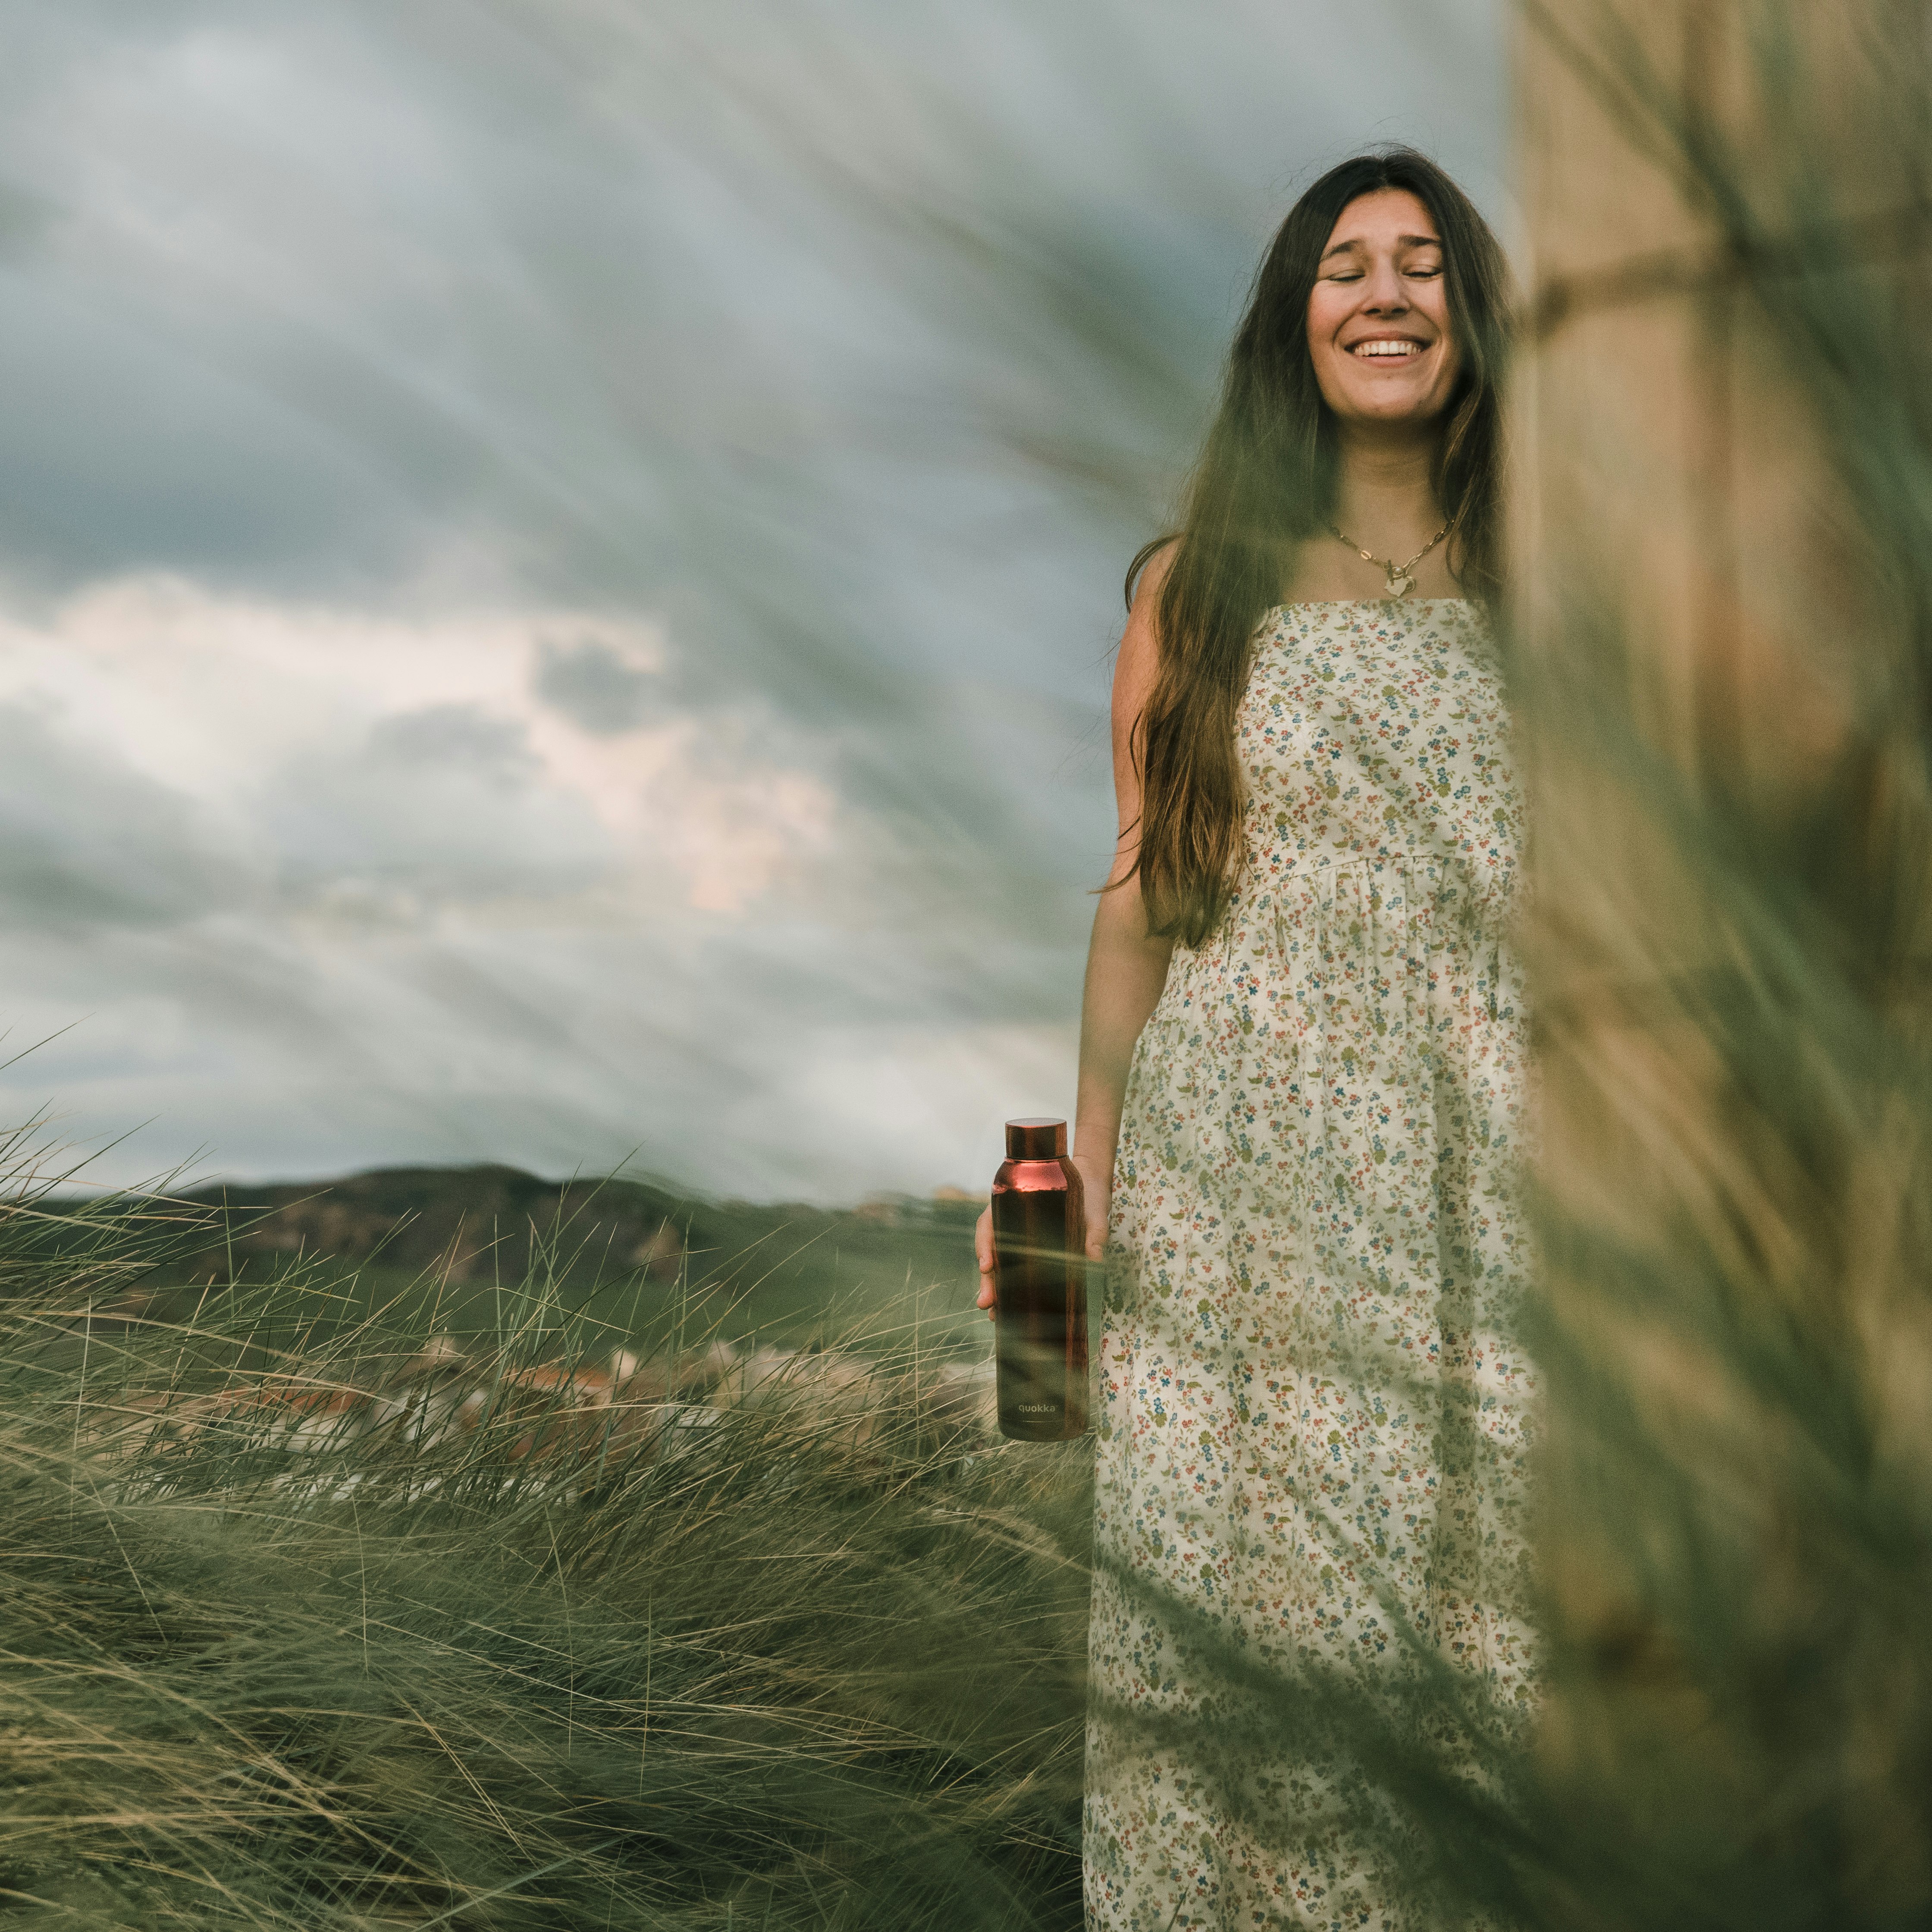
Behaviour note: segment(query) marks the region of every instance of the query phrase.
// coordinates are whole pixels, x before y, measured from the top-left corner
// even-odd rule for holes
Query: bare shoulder
[[[1111,732],[1120,832],[1109,885],[1123,886],[1135,876],[1142,801],[1141,752],[1143,724],[1160,670],[1159,608],[1161,588],[1178,548],[1178,539],[1162,545],[1148,558],[1133,585],[1132,603],[1115,660],[1112,688]]]
[[[1137,719],[1153,687],[1159,666],[1158,609],[1161,590],[1180,544],[1178,538],[1163,544],[1149,557],[1135,583],[1132,605],[1116,658],[1114,678],[1114,707],[1117,721]]]

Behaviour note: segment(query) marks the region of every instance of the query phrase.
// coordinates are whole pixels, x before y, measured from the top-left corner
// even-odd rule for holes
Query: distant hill
[[[207,1212],[170,1251],[156,1278],[179,1286],[268,1282],[325,1258],[394,1294],[409,1284],[446,1298],[475,1325],[481,1298],[547,1282],[572,1306],[595,1301],[607,1318],[627,1326],[658,1316],[675,1300],[703,1322],[796,1339],[825,1323],[891,1311],[918,1289],[922,1306],[934,1317],[968,1316],[975,1286],[970,1231],[982,1203],[950,1189],[929,1199],[884,1196],[851,1210],[705,1200],[628,1179],[552,1182],[507,1166],[381,1168],[328,1181],[218,1186],[190,1191],[178,1198]]]

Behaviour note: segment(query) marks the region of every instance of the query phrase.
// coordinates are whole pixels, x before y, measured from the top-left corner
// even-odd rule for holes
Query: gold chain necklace
[[[1392,599],[1404,597],[1414,586],[1414,568],[1444,537],[1449,526],[1447,522],[1414,556],[1403,563],[1377,558],[1356,543],[1334,524],[1329,525],[1330,532],[1368,562],[1384,570],[1388,595]]]

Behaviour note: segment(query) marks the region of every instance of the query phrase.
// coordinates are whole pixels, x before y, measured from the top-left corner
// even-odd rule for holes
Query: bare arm
[[[1172,548],[1158,554],[1142,574],[1116,661],[1112,706],[1113,760],[1119,826],[1113,863],[1095,914],[1084,980],[1073,1156],[1082,1175],[1087,1202],[1088,1255],[1096,1260],[1104,1252],[1114,1162],[1128,1074],[1136,1042],[1163,988],[1174,941],[1149,935],[1139,877],[1132,872],[1138,852],[1142,793],[1133,744],[1158,668],[1156,607]],[[976,1234],[982,1282],[979,1305],[992,1309],[990,1214],[982,1216]]]

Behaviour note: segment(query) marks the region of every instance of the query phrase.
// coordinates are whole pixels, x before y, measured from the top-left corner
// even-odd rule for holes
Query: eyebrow
[[[1438,236],[1406,235],[1397,237],[1398,246],[1442,246],[1441,240]],[[1321,259],[1324,261],[1334,254],[1358,250],[1365,244],[1359,239],[1351,239],[1331,246],[1324,251]]]

